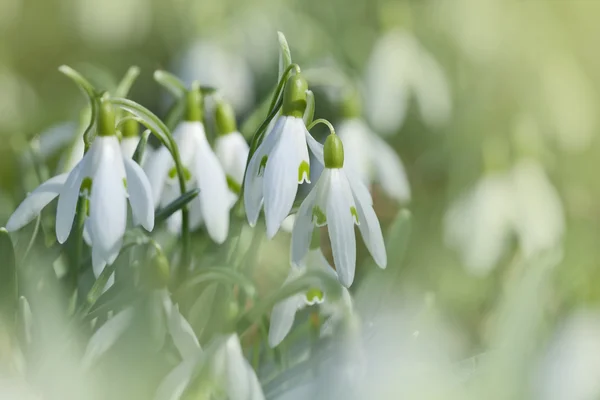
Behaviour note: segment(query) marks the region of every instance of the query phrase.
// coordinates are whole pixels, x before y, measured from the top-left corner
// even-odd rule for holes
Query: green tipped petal
[[[299,118],[302,118],[307,106],[307,98],[308,82],[299,74],[295,74],[289,78],[285,86],[283,98],[282,113],[285,116],[291,116]]]
[[[318,206],[314,206],[312,210],[312,219],[316,224],[318,226],[322,226],[326,224],[327,222],[326,216],[322,209]]]
[[[318,288],[311,288],[306,292],[305,297],[305,302],[309,305],[319,304],[323,302],[324,298],[324,294],[323,291]]]
[[[338,168],[342,168],[344,164],[344,152],[343,145],[341,140],[338,136],[334,134],[330,134],[327,138],[324,145],[324,159],[325,167],[331,169]]]
[[[264,156],[263,156],[260,162],[258,172],[258,176],[262,176],[268,160],[268,156],[266,155]]]
[[[298,182],[300,183],[304,181],[309,181],[310,179],[310,169],[309,165],[306,161],[302,161],[298,169]]]
[[[350,209],[350,211],[355,220],[355,222],[358,226],[359,224],[359,218],[358,213],[356,207],[352,206]]]

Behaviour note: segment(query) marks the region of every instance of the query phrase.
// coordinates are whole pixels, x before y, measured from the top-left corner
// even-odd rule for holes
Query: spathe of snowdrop
[[[385,134],[395,133],[402,125],[405,119],[411,95],[415,96],[422,119],[429,125],[435,127],[443,123],[449,118],[452,107],[449,86],[441,66],[413,35],[407,32],[397,30],[390,32],[378,39],[367,65],[365,81],[367,99],[366,104],[366,114],[370,122],[378,132]]]
[[[120,145],[123,156],[131,159],[140,141],[139,130],[139,126],[136,120],[129,120],[125,121],[121,130],[122,137],[121,138]]]
[[[131,206],[134,223],[142,225],[146,230],[151,231],[154,225],[154,212],[150,184],[141,167],[129,158],[124,158],[116,135],[114,112],[111,105],[106,101],[102,101],[97,126],[97,135],[89,150],[72,171],[54,177],[45,182],[32,192],[19,206],[10,218],[6,226],[9,231],[16,231],[34,219],[47,204],[58,196],[56,224],[56,235],[59,243],[64,243],[70,235],[76,212],[78,200],[82,195],[89,203],[87,207],[87,218],[85,222],[86,239],[92,247],[92,260],[94,272],[97,277],[107,264],[112,264],[118,255],[122,244],[127,222],[127,199]]]
[[[235,195],[232,197],[236,200],[243,181],[249,150],[248,144],[237,128],[233,108],[227,103],[220,99],[216,105],[215,118],[218,136],[215,142],[215,152],[226,174],[230,188]]]
[[[350,113],[348,117],[339,123],[336,130],[343,142],[346,160],[347,168],[353,170],[356,175],[368,186],[375,182],[379,183],[387,195],[399,202],[409,202],[411,195],[411,191],[404,167],[399,157],[392,147],[370,129],[366,122],[355,113]]]
[[[542,166],[535,159],[525,158],[516,163],[509,172],[494,172],[486,175],[468,192],[454,203],[447,212],[445,218],[445,240],[448,245],[458,250],[467,269],[476,274],[486,274],[495,266],[506,250],[511,235],[516,235],[520,249],[525,257],[531,257],[543,251],[558,247],[564,231],[564,214],[561,201],[557,191],[548,179]]]
[[[335,320],[339,315],[336,305],[328,298],[324,287],[320,286],[311,289],[305,293],[300,293],[289,297],[275,305],[271,314],[268,342],[271,347],[275,347],[281,343],[290,332],[294,322],[296,313],[307,306],[311,306],[317,304],[321,306],[322,314]],[[320,249],[316,248],[310,250],[300,266],[292,266],[284,285],[302,276],[309,270],[319,270],[336,278],[335,272],[322,253]],[[347,289],[342,287],[343,295],[343,299],[350,299],[350,295]]]
[[[230,193],[227,182],[226,175],[217,157],[211,148],[206,136],[203,122],[202,96],[199,89],[196,88],[187,93],[187,106],[185,120],[180,123],[172,134],[180,151],[181,159],[187,173],[188,189],[199,188],[199,195],[189,204],[190,214],[190,225],[192,229],[196,229],[204,223],[212,240],[219,244],[224,242],[228,234],[229,226]],[[181,195],[176,179],[174,162],[168,150],[162,147],[150,155],[144,167],[151,184],[155,207],[164,206]],[[177,231],[181,223],[181,211],[168,218],[169,225],[172,230]]]
[[[321,159],[321,146],[310,134],[307,130],[303,119],[306,103],[308,87],[306,81],[299,73],[290,77],[285,85],[282,113],[278,118],[272,130],[266,137],[253,155],[249,163],[245,178],[244,191],[244,201],[248,220],[251,226],[255,226],[264,202],[264,210],[267,229],[267,235],[270,239],[276,234],[284,220],[288,215],[291,209],[298,190],[298,184],[305,182],[310,182],[310,164],[308,146]]]
[[[316,185],[302,203],[297,213],[292,233],[291,258],[293,264],[300,265],[308,251],[314,227],[327,225],[337,274],[342,285],[348,287],[353,283],[356,263],[356,242],[353,225],[358,225],[365,244],[379,268],[386,268],[387,257],[380,225],[372,205],[372,199],[366,187],[344,167],[344,153],[342,141],[333,133],[328,136],[324,146],[324,162],[325,168]]]

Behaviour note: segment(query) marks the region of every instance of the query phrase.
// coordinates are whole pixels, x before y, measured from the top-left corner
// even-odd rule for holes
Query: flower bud
[[[283,97],[282,114],[285,116],[291,116],[299,118],[303,117],[307,104],[307,97],[308,83],[299,73],[291,76],[288,80],[285,86]]]
[[[115,115],[113,107],[108,100],[102,98],[100,102],[97,125],[97,135],[102,136],[112,136],[116,134],[115,125]]]
[[[217,102],[215,113],[215,119],[216,123],[217,131],[219,135],[225,135],[237,131],[237,126],[235,117],[235,113],[231,105],[224,101],[221,100]]]
[[[193,86],[191,90],[186,93],[186,102],[184,120],[187,121],[202,121],[204,116],[204,102],[202,94],[199,87]]]
[[[170,275],[170,268],[169,263],[164,254],[158,252],[150,261],[148,266],[142,271],[143,281],[146,287],[153,289],[162,289],[168,286]]]
[[[330,134],[327,138],[324,145],[324,159],[325,167],[331,169],[342,168],[344,164],[344,154],[343,145],[341,139],[335,134]]]
[[[138,137],[139,135],[139,125],[137,121],[133,119],[128,119],[123,122],[123,123],[121,127],[121,132],[123,137]]]

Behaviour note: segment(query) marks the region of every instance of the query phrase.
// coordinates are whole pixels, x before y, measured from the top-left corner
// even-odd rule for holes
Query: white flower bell
[[[133,120],[126,120],[121,130],[122,136],[120,144],[122,153],[124,157],[128,158],[132,158],[138,145],[140,141],[139,130],[139,126],[137,121]]]
[[[58,196],[58,203],[56,221],[56,235],[59,243],[64,243],[70,234],[80,196],[85,196],[89,201],[85,226],[86,235],[92,247],[92,257],[94,273],[98,276],[106,264],[112,264],[118,255],[120,250],[127,223],[127,198],[131,206],[134,223],[142,225],[146,230],[151,231],[154,225],[154,211],[150,184],[141,167],[129,158],[123,157],[115,131],[114,111],[108,101],[102,101],[98,120],[97,135],[89,150],[78,164],[68,173],[53,177],[34,190],[19,206],[7,222],[7,230],[12,231],[19,229],[34,219],[46,205]]]
[[[251,158],[246,174],[244,188],[244,201],[248,220],[251,226],[256,225],[263,203],[268,237],[272,238],[278,231],[283,221],[288,215],[291,209],[298,190],[298,184],[305,182],[310,182],[310,163],[308,151],[308,147],[319,157],[321,145],[308,133],[303,120],[303,115],[306,108],[306,98],[307,84],[305,79],[297,73],[289,78],[285,87],[282,114],[277,120],[273,129],[266,137]]]
[[[269,344],[271,348],[275,347],[281,343],[289,333],[294,322],[296,313],[305,307],[317,304],[321,305],[323,314],[334,317],[337,310],[326,297],[327,296],[323,287],[315,287],[304,293],[300,293],[289,297],[275,305],[271,314],[269,333]],[[319,248],[309,250],[309,251],[299,268],[293,265],[284,284],[285,285],[305,274],[308,270],[312,269],[319,270],[336,277],[335,272],[326,259]],[[349,294],[347,289],[342,286],[343,298],[349,298]]]
[[[215,142],[215,152],[227,176],[228,183],[230,188],[235,195],[232,197],[236,200],[243,181],[249,150],[248,144],[237,128],[233,108],[227,103],[220,99],[216,107],[215,118],[218,135]]]
[[[348,288],[353,282],[356,262],[356,243],[354,231],[354,224],[358,225],[365,244],[379,268],[385,268],[387,263],[387,257],[380,225],[372,205],[372,199],[367,189],[360,180],[352,176],[348,177],[344,165],[344,154],[342,142],[336,134],[330,134],[324,145],[324,162],[325,168],[317,183],[302,203],[298,211],[292,233],[291,258],[293,264],[300,265],[308,251],[314,227],[327,225],[337,273],[340,282]]]
[[[189,204],[190,214],[190,226],[194,230],[204,223],[212,240],[220,244],[224,242],[228,234],[229,226],[230,194],[225,173],[217,157],[211,148],[206,136],[202,119],[202,99],[199,89],[194,89],[188,93],[187,109],[185,120],[178,125],[173,134],[180,152],[181,161],[185,168],[188,189],[199,188],[199,195]],[[181,195],[178,184],[174,162],[168,150],[163,147],[152,153],[144,165],[151,184],[155,207],[165,206]],[[178,230],[181,218],[181,211],[169,217],[169,225],[172,230]]]

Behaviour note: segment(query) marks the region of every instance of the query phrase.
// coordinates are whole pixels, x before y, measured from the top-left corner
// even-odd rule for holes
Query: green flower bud
[[[341,139],[335,134],[330,134],[327,138],[324,145],[324,159],[325,167],[331,169],[338,168],[342,168],[344,164],[344,154],[343,145]]]
[[[202,121],[204,116],[204,102],[202,94],[199,87],[191,87],[193,88],[186,93],[186,104],[184,118],[185,121]]]
[[[121,126],[121,132],[123,137],[135,137],[139,136],[139,123],[135,120],[131,119],[127,119]]]
[[[283,97],[282,114],[285,116],[291,116],[301,118],[303,117],[307,104],[307,98],[308,82],[299,74],[295,74],[289,78],[285,86]]]
[[[236,122],[235,113],[231,105],[224,101],[218,101],[215,112],[215,119],[216,123],[217,131],[219,135],[225,135],[237,131],[237,126]]]
[[[161,289],[167,287],[170,276],[170,268],[169,263],[164,254],[158,252],[150,261],[148,268],[142,269],[143,281],[148,288],[153,289]]]
[[[107,99],[101,99],[100,104],[97,123],[97,135],[102,136],[112,136],[116,134],[115,125],[115,113],[113,107]]]

